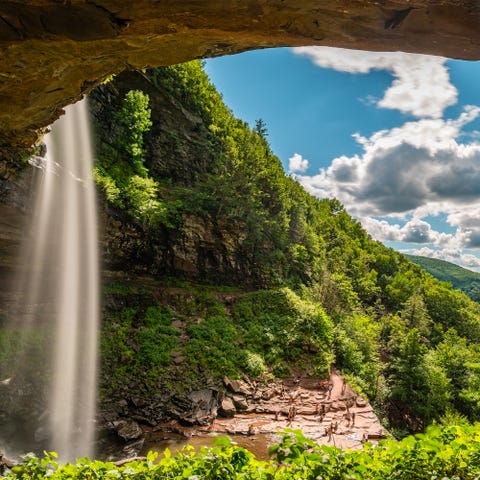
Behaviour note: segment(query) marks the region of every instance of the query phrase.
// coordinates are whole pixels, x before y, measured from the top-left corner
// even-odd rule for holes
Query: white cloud
[[[317,196],[338,198],[350,213],[359,219],[373,238],[386,242],[402,242],[423,246],[411,253],[443,259],[480,272],[480,258],[470,252],[480,250],[480,134],[478,129],[468,132],[465,127],[480,116],[480,106],[466,106],[457,119],[442,119],[445,109],[457,102],[458,92],[450,80],[445,58],[391,52],[362,52],[324,47],[303,47],[292,49],[296,54],[303,55],[320,67],[355,74],[365,74],[375,70],[386,70],[393,76],[392,83],[380,99],[368,92],[358,101],[381,108],[395,109],[418,118],[395,128],[378,131],[369,136],[353,135],[363,152],[352,156],[340,156],[313,176],[299,174],[295,177],[309,192]],[[452,234],[433,229],[427,218],[440,214],[450,223]]]
[[[392,224],[384,220],[378,220],[367,216],[363,221],[364,226],[374,239],[383,242],[390,241],[423,244],[431,244],[440,246],[451,244],[455,242],[453,235],[434,230],[429,223],[419,218],[413,218],[402,226],[398,224]]]
[[[383,241],[391,240],[407,242],[426,243],[444,247],[480,248],[480,143],[460,144],[457,139],[462,136],[462,128],[480,116],[480,107],[467,106],[458,118],[449,120],[435,119],[423,119],[389,130],[382,130],[368,137],[354,135],[364,153],[352,157],[342,156],[333,160],[329,166],[313,176],[297,175],[297,180],[311,193],[320,197],[336,197],[343,203],[349,212],[361,220],[374,238]],[[456,229],[456,235],[437,232],[423,219],[429,215],[437,215],[445,212],[449,224]],[[391,216],[408,220],[404,226],[392,225],[388,222],[369,218],[372,216],[380,217]]]
[[[300,154],[296,153],[295,152],[293,156],[289,158],[289,173],[300,172],[305,172],[308,168],[309,164],[308,160],[303,158]]]
[[[393,75],[394,79],[392,84],[386,91],[383,98],[375,103],[381,108],[394,109],[419,117],[440,118],[447,107],[456,103],[458,93],[456,87],[451,84],[448,70],[445,64],[445,58],[399,52],[371,52],[350,50],[327,47],[300,47],[292,49],[294,53],[308,57],[317,66],[355,74],[365,74],[373,70],[387,70]],[[373,97],[367,96],[366,101],[371,102]]]

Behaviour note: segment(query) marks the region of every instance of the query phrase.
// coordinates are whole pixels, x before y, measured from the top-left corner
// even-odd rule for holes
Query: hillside
[[[284,377],[325,378],[333,364],[359,393],[367,396],[396,432],[417,431],[446,415],[462,414],[472,420],[480,419],[480,306],[432,277],[398,253],[374,241],[335,199],[315,199],[284,172],[280,162],[270,150],[261,120],[253,130],[234,117],[204,73],[200,61],[142,72],[126,72],[96,90],[91,97],[91,109],[96,122],[98,159],[95,174],[103,199],[102,210],[104,265],[107,282],[104,301],[102,404],[108,418],[131,416],[137,418],[184,418],[191,409],[191,392],[206,389],[213,392],[209,398],[218,403],[224,394],[223,377],[265,380]]]
[[[480,302],[480,274],[443,260],[419,256],[405,255],[408,259],[422,267],[426,271],[441,281],[450,283],[454,289],[460,290],[470,297],[473,301]]]

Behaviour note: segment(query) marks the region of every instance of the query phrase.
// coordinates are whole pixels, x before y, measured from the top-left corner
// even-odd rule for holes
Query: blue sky
[[[317,197],[337,197],[352,215],[360,220],[372,237],[400,251],[444,259],[480,272],[480,87],[480,62],[467,62],[413,54],[364,52],[321,47],[303,47],[262,50],[208,60],[206,70],[234,114],[253,125],[259,117],[266,122],[271,147],[282,162],[286,171],[292,175],[311,193]]]

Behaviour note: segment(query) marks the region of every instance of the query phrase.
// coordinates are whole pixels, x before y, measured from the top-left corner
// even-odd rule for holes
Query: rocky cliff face
[[[181,222],[174,228],[168,228],[164,225],[146,226],[135,220],[123,210],[107,204],[102,196],[101,201],[102,248],[105,268],[114,271],[134,271],[141,274],[168,275],[220,284],[262,285],[262,278],[249,251],[244,247],[245,227],[240,221],[228,221],[224,218],[198,215],[191,212],[182,213]],[[153,85],[150,78],[138,71],[124,73],[116,77],[115,81],[95,90],[90,99],[91,111],[99,124],[111,124],[114,109],[129,90],[138,88],[149,95],[153,124],[151,129],[145,136],[145,164],[152,176],[161,181],[171,181],[172,188],[193,186],[203,176],[211,174],[215,153],[211,133],[202,119],[160,88]]]
[[[3,157],[29,147],[38,137],[39,132],[60,115],[64,106],[77,100],[108,75],[127,69],[180,63],[189,59],[235,53],[249,49],[279,46],[322,45],[371,50],[398,50],[470,59],[480,59],[480,4],[475,0],[358,0],[354,1],[332,0],[319,2],[315,0],[256,0],[159,2],[152,0],[123,1],[117,0],[72,0],[61,2],[57,0],[21,0],[0,2],[0,152]]]
[[[161,228],[147,232],[129,218],[117,211],[103,210],[101,220],[103,231],[102,240],[104,267],[112,271],[129,271],[141,274],[174,276],[185,279],[222,284],[261,285],[261,279],[255,269],[249,254],[244,251],[242,245],[243,233],[240,225],[234,225],[223,222],[216,222],[195,216],[185,216],[181,226],[177,229]]]

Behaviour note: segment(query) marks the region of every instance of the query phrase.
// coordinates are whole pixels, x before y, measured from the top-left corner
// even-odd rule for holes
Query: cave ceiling
[[[89,0],[25,0],[16,2],[0,1],[0,154],[20,150],[35,142],[40,132],[61,114],[63,107],[76,101],[109,75],[127,69],[139,69],[228,54],[254,49],[284,46],[321,45],[363,50],[415,52],[469,60],[480,60],[480,0],[406,0],[400,1],[376,0],[341,1],[337,0]]]

